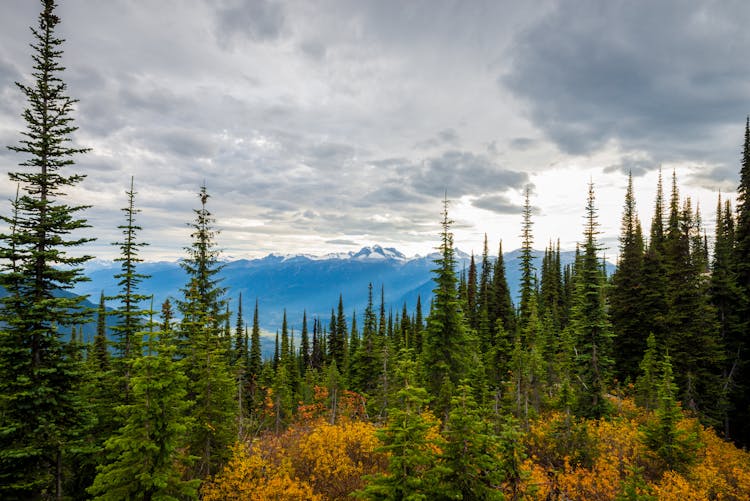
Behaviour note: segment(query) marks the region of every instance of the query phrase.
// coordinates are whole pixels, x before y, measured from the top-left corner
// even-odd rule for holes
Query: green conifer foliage
[[[505,331],[509,333],[515,332],[516,325],[515,310],[513,305],[509,287],[507,281],[501,240],[498,247],[498,255],[493,270],[493,274],[492,293],[494,298],[492,302],[493,308],[489,313],[488,318],[491,325],[498,325],[498,321],[502,322],[502,326]]]
[[[605,306],[604,289],[604,278],[601,268],[598,255],[600,248],[597,240],[598,230],[597,212],[596,212],[593,183],[590,183],[586,208],[586,224],[584,232],[584,249],[580,262],[576,267],[576,289],[572,317],[572,324],[575,335],[577,351],[578,379],[579,385],[577,403],[577,411],[582,417],[599,418],[606,414],[609,407],[604,397],[611,373],[612,360],[612,333]]]
[[[664,356],[661,369],[661,382],[657,391],[658,401],[655,421],[647,426],[645,432],[645,443],[662,462],[666,470],[684,471],[684,468],[694,461],[699,444],[696,435],[677,428],[677,424],[683,416],[677,400],[677,388],[674,382],[671,360],[668,354]]]
[[[149,244],[136,241],[137,232],[142,228],[135,223],[136,215],[141,211],[135,208],[135,197],[134,182],[131,176],[130,188],[126,193],[128,201],[127,206],[121,210],[125,213],[126,223],[117,227],[122,231],[123,241],[115,243],[120,249],[120,255],[115,261],[121,262],[121,271],[114,276],[120,289],[119,294],[106,298],[115,302],[116,306],[113,313],[119,321],[112,328],[114,339],[113,346],[115,350],[114,367],[119,378],[122,391],[121,402],[126,402],[129,397],[130,362],[132,358],[140,357],[142,351],[140,335],[145,325],[145,317],[149,312],[140,308],[143,301],[147,300],[150,296],[138,292],[139,284],[149,276],[137,272],[137,264],[143,260],[138,257],[138,249]]]
[[[533,223],[531,218],[532,212],[532,207],[530,201],[530,189],[528,186],[525,191],[525,199],[523,211],[521,259],[521,279],[520,290],[519,323],[522,328],[529,318],[529,305],[532,294],[534,294],[536,288],[535,271],[535,266],[533,262],[533,234],[532,229]]]
[[[69,289],[84,279],[80,267],[91,256],[72,256],[68,253],[90,240],[72,235],[88,225],[80,213],[87,207],[66,203],[64,191],[80,183],[85,176],[66,172],[74,165],[74,158],[88,150],[72,146],[72,135],[77,129],[71,117],[76,100],[67,96],[61,62],[63,41],[54,33],[60,21],[54,0],[43,0],[37,27],[32,29],[33,80],[29,85],[16,83],[28,104],[22,115],[26,125],[18,145],[8,147],[26,158],[19,164],[21,170],[9,173],[10,181],[20,186],[20,195],[13,204],[11,215],[0,218],[11,230],[1,236],[3,261],[0,276],[0,284],[8,293],[2,300],[0,342],[0,495],[4,499],[62,496],[65,458],[81,429],[83,415],[77,398],[82,368],[76,357],[67,356],[69,351],[60,337],[61,331],[84,322],[88,314],[81,304],[83,297],[72,295],[61,296],[53,292]]]
[[[93,352],[89,355],[95,362],[96,369],[101,372],[105,372],[109,369],[110,359],[106,334],[106,318],[105,297],[103,291],[100,296],[100,299],[97,311],[97,328],[93,345]]]
[[[178,304],[183,317],[180,324],[181,354],[184,358],[185,370],[188,377],[188,398],[194,402],[190,413],[196,420],[189,433],[190,453],[198,457],[194,471],[195,477],[205,477],[217,471],[229,455],[228,445],[236,438],[236,406],[234,402],[236,391],[232,374],[228,365],[227,345],[223,332],[225,302],[223,298],[224,290],[219,284],[218,274],[221,268],[215,246],[215,232],[212,227],[214,220],[207,208],[208,194],[204,185],[199,192],[201,208],[195,210],[196,220],[190,225],[193,229],[191,246],[187,249],[188,257],[180,263],[188,276],[188,283],[183,291],[184,297]]]
[[[732,352],[732,367],[735,367],[734,381],[741,382],[730,394],[732,412],[731,419],[736,425],[730,435],[739,443],[745,446],[750,446],[750,343],[748,342],[750,330],[750,117],[746,121],[740,173],[740,182],[737,189],[737,199],[735,237],[735,247],[733,259],[736,270],[736,282],[739,293],[736,298],[735,308],[739,313],[740,324],[733,339],[728,340],[727,346]]]
[[[357,493],[360,498],[374,500],[417,500],[440,499],[443,495],[439,478],[448,471],[437,463],[435,448],[444,445],[437,432],[430,436],[431,430],[435,431],[440,422],[424,413],[428,396],[424,388],[412,386],[416,369],[414,362],[405,361],[399,368],[399,378],[404,382],[397,396],[400,405],[390,410],[387,426],[376,433],[383,444],[377,451],[390,453],[388,473],[372,476],[364,490]]]
[[[377,334],[376,317],[373,307],[372,284],[370,283],[368,289],[368,302],[364,314],[364,323],[361,343],[353,361],[352,370],[353,377],[352,384],[355,390],[369,394],[373,394],[377,388],[378,379],[382,366],[382,353],[383,339]]]
[[[131,401],[116,408],[123,418],[123,426],[107,440],[105,446],[109,461],[98,468],[98,474],[88,492],[98,500],[147,499],[161,500],[193,499],[197,498],[198,479],[188,481],[181,479],[190,459],[186,455],[186,434],[192,419],[188,414],[191,402],[187,401],[187,377],[174,357],[176,346],[174,334],[169,331],[148,332],[147,350],[144,356],[130,359],[131,387]]]
[[[441,477],[445,487],[444,496],[449,499],[482,500],[501,500],[506,499],[500,489],[504,476],[500,443],[498,437],[494,435],[488,423],[482,419],[479,409],[472,395],[472,390],[470,386],[463,384],[457,388],[451,403],[451,411],[445,424],[444,434],[446,441],[441,457],[442,464],[448,471]]]
[[[441,242],[439,247],[440,257],[435,260],[437,267],[433,270],[435,283],[433,308],[429,315],[423,341],[422,362],[427,389],[431,396],[436,397],[441,394],[441,388],[446,378],[455,386],[468,375],[470,360],[469,354],[476,349],[470,342],[470,338],[457,296],[457,281],[455,273],[455,256],[453,246],[453,236],[449,229],[452,223],[448,215],[448,202],[446,198],[444,205],[442,225]],[[443,408],[448,408],[450,400],[438,403]]]
[[[610,316],[615,336],[614,341],[615,350],[617,354],[616,371],[621,380],[629,379],[634,380],[638,372],[638,363],[645,348],[645,337],[648,333],[643,331],[643,266],[644,244],[638,219],[631,175],[629,174],[621,227],[618,267],[612,278],[612,286],[609,292]]]

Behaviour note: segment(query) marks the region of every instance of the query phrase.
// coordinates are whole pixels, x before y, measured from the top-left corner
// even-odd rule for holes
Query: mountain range
[[[328,254],[323,256],[271,254],[259,259],[241,259],[226,261],[219,275],[232,311],[236,313],[239,294],[243,299],[244,321],[251,323],[254,304],[257,298],[259,309],[259,323],[264,330],[273,332],[280,328],[284,310],[286,310],[290,327],[299,332],[301,326],[303,311],[307,312],[309,328],[315,315],[327,324],[341,294],[348,320],[355,311],[360,318],[367,304],[369,282],[373,287],[373,303],[379,309],[381,289],[384,293],[386,309],[401,313],[404,302],[411,313],[414,309],[419,295],[426,315],[433,289],[432,274],[438,255],[407,257],[396,249],[374,245],[355,252]],[[154,306],[157,311],[164,300],[182,297],[180,291],[186,282],[186,276],[178,262],[145,262],[138,265],[138,272],[151,276],[141,283],[140,290],[154,295]],[[101,290],[107,295],[113,295],[118,291],[114,274],[119,272],[119,263],[97,261],[85,269],[90,281],[79,284],[73,292],[90,295],[91,302],[97,302]],[[517,299],[520,276],[520,249],[504,253],[506,275],[513,298]],[[470,255],[456,250],[458,271],[468,268]],[[560,252],[563,266],[574,261],[575,251]],[[535,266],[540,269],[543,252],[534,250]],[[608,274],[614,272],[614,265],[607,263]]]

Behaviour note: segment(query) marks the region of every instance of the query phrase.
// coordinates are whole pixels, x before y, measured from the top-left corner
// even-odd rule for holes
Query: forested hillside
[[[17,85],[26,100],[25,125],[12,149],[24,159],[8,175],[18,186],[17,196],[2,213],[0,286],[6,291],[0,302],[0,499],[255,499],[259,500],[410,499],[750,499],[750,356],[748,345],[750,306],[750,119],[745,123],[737,196],[718,196],[714,236],[702,234],[701,213],[689,198],[682,198],[676,173],[660,181],[650,213],[650,234],[643,233],[632,176],[624,194],[618,268],[608,277],[602,252],[595,186],[581,187],[582,235],[572,263],[563,264],[559,244],[548,246],[538,267],[533,258],[534,228],[531,191],[527,188],[522,215],[518,298],[512,296],[501,242],[488,242],[466,268],[457,266],[450,199],[443,200],[429,297],[417,296],[415,304],[387,309],[384,290],[369,283],[363,310],[351,315],[349,298],[342,292],[331,302],[327,318],[282,316],[272,357],[261,356],[259,297],[228,294],[218,221],[207,186],[198,187],[193,214],[185,214],[192,233],[180,264],[184,280],[175,298],[154,302],[143,260],[149,244],[141,239],[138,181],[130,178],[122,203],[116,291],[101,296],[94,312],[72,290],[83,280],[88,240],[78,236],[96,206],[79,205],[67,194],[86,178],[75,163],[89,151],[75,142],[74,99],[67,96],[54,0],[46,0],[33,33],[33,85]],[[84,340],[78,327],[91,319],[97,327],[94,339]]]

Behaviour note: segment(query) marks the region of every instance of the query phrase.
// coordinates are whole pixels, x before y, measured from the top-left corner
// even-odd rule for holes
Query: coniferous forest
[[[185,214],[192,232],[182,264],[187,280],[177,301],[154,304],[138,265],[147,257],[147,242],[140,239],[137,179],[129,179],[123,199],[117,295],[100,297],[94,311],[69,290],[84,277],[87,213],[97,208],[76,203],[67,193],[87,177],[75,164],[88,150],[75,142],[75,99],[67,95],[54,0],[45,0],[33,31],[33,84],[17,86],[27,101],[18,142],[10,146],[23,160],[9,174],[18,194],[1,212],[0,405],[0,497],[4,499],[221,500],[448,499],[750,499],[750,324],[750,123],[745,121],[737,194],[718,197],[714,238],[702,233],[701,213],[681,192],[676,174],[665,173],[650,209],[650,233],[643,235],[632,177],[624,196],[617,272],[605,274],[594,184],[581,197],[584,222],[574,264],[561,266],[559,243],[547,247],[540,269],[535,267],[531,193],[527,190],[520,230],[523,239],[520,300],[513,304],[500,243],[485,241],[483,254],[464,273],[457,270],[449,200],[444,199],[432,298],[420,298],[414,310],[385,311],[385,291],[370,288],[368,306],[361,315],[348,315],[345,296],[332,305],[330,319],[303,318],[297,336],[283,317],[272,358],[261,357],[258,298],[231,297],[217,276],[221,269],[220,238],[207,187],[198,188],[193,215]],[[84,342],[79,327],[89,321],[98,326],[93,342]]]

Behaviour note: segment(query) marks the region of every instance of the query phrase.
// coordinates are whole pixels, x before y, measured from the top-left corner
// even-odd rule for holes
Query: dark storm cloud
[[[573,154],[586,154],[597,150],[613,139],[625,148],[646,151],[666,160],[686,159],[726,162],[728,157],[722,135],[722,126],[739,123],[748,110],[750,66],[745,63],[750,42],[750,3],[745,1],[705,2],[664,1],[586,0],[556,4],[557,8],[517,38],[510,70],[499,82],[527,101],[533,122],[564,151]]]
[[[271,0],[224,0],[217,9],[216,16],[215,36],[222,46],[227,47],[242,40],[257,41],[273,40],[279,37],[282,31],[284,23],[284,13],[281,3]]]
[[[449,198],[458,198],[465,195],[479,195],[484,193],[513,188],[520,189],[528,180],[528,174],[504,168],[484,156],[464,151],[448,151],[438,157],[425,160],[421,165],[410,168],[403,168],[401,173],[412,187],[419,193],[429,196],[439,196],[447,190]]]
[[[522,206],[511,202],[508,198],[502,195],[487,195],[475,199],[472,203],[473,206],[500,214],[520,214],[522,211]]]

